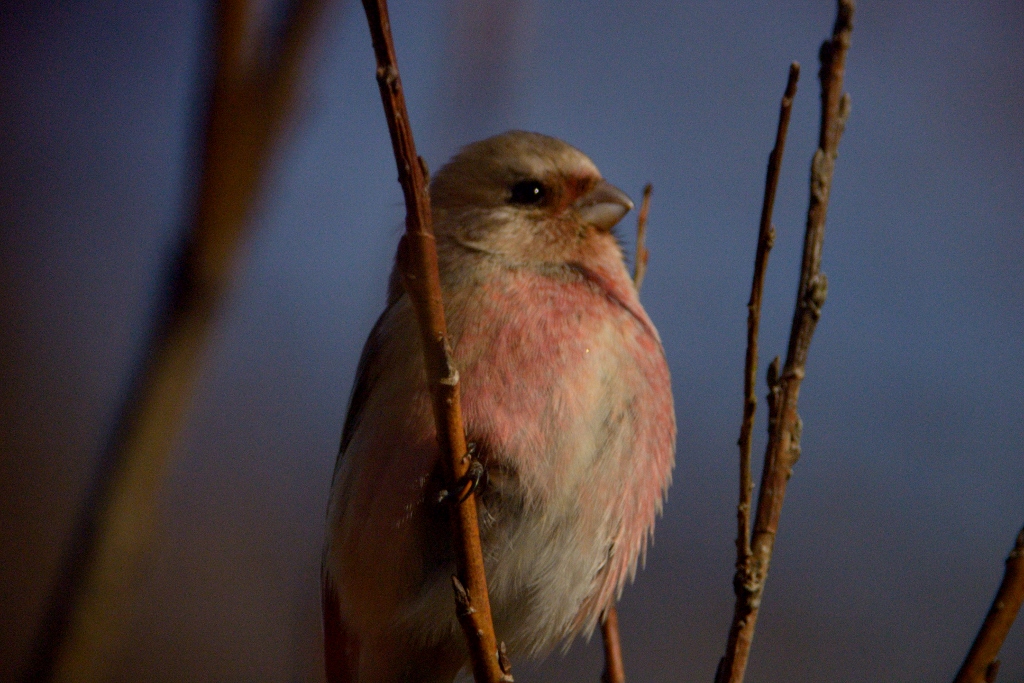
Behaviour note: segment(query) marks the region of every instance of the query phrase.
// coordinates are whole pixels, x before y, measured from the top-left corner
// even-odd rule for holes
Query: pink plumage
[[[534,133],[512,132],[468,146],[435,176],[431,192],[446,313],[460,375],[467,436],[489,474],[480,494],[480,526],[496,633],[514,655],[537,656],[580,633],[590,633],[604,608],[612,604],[643,554],[670,479],[674,455],[675,425],[669,374],[657,332],[639,302],[611,228],[633,206],[626,196],[605,182],[588,157],[561,141]],[[388,305],[367,341],[360,364],[333,481],[324,558],[325,652],[330,683],[389,683],[401,681],[451,681],[466,662],[465,645],[455,617],[450,582],[454,567],[446,505],[435,502],[441,487],[436,443],[415,316],[394,275]]]

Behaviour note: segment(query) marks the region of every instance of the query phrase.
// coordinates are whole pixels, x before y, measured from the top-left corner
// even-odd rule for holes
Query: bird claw
[[[481,489],[486,480],[487,472],[482,463],[475,457],[476,449],[476,443],[468,443],[467,448],[467,457],[471,459],[466,472],[456,483],[456,489],[461,492],[458,496],[454,495],[447,489],[442,489],[438,495],[438,503],[448,502],[456,504],[460,504]]]
[[[458,502],[460,503],[470,496],[477,492],[486,478],[487,473],[485,468],[481,462],[474,457],[470,462],[466,473],[459,481],[460,487],[468,483],[469,485],[460,497]]]

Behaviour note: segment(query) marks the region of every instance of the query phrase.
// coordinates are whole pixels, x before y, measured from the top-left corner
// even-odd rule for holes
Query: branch
[[[643,189],[643,196],[637,219],[637,236],[635,262],[634,276],[633,278],[635,287],[639,293],[645,275],[649,257],[649,253],[645,246],[646,228],[652,190],[652,186],[649,182]]]
[[[377,63],[376,73],[406,205],[406,231],[399,245],[398,262],[404,284],[416,311],[424,347],[425,360],[442,463],[451,488],[466,474],[469,464],[461,410],[459,374],[454,365],[444,315],[435,241],[432,228],[426,164],[417,155],[398,70],[388,14],[386,0],[363,0]],[[512,680],[507,658],[499,650],[493,627],[480,540],[475,496],[466,496],[454,509],[452,520],[456,551],[457,575],[453,579],[457,614],[468,643],[474,676],[477,683],[493,683]]]
[[[64,563],[25,679],[29,681],[88,681],[104,679],[129,611],[139,564],[151,542],[156,521],[156,500],[167,464],[190,403],[213,318],[231,279],[235,257],[271,153],[291,106],[297,71],[321,6],[317,0],[294,0],[285,29],[268,67],[250,68],[242,59],[250,9],[246,0],[225,0],[218,5],[214,77],[203,135],[203,155],[196,207],[180,253],[166,280],[167,295],[109,440]]]
[[[758,339],[764,280],[770,251],[775,241],[775,232],[772,222],[772,215],[790,117],[800,71],[799,63],[793,62],[790,66],[787,85],[781,103],[775,144],[769,156],[750,298],[748,302],[747,339],[744,379],[744,409],[738,446],[740,450],[740,481],[739,504],[737,510],[738,526],[737,541],[736,582],[745,583],[749,572],[750,544],[750,517],[753,486],[751,471],[752,434],[757,403],[755,390],[758,358]]]
[[[968,654],[953,683],[994,683],[999,666],[998,653],[1024,601],[1024,528],[1022,528],[1006,561],[1003,579],[991,606]]]
[[[741,644],[740,635],[751,613],[750,595],[751,573],[750,519],[753,485],[751,466],[752,434],[757,403],[755,391],[758,353],[758,339],[763,288],[769,254],[775,239],[772,216],[785,142],[799,75],[799,65],[795,62],[790,65],[787,85],[781,103],[775,144],[769,156],[750,298],[748,302],[747,337],[744,378],[744,398],[743,417],[738,444],[740,451],[739,503],[737,507],[737,554],[733,584],[737,598],[725,656],[720,663],[720,670],[731,670],[744,664],[736,662]],[[743,653],[748,656],[749,646]]]
[[[625,683],[625,676],[616,608],[614,604],[604,611],[601,627],[605,658],[605,666],[602,676],[602,683]],[[637,234],[634,275],[633,280],[635,287],[639,293],[646,271],[649,255],[645,246],[646,228],[652,190],[652,186],[649,182],[643,189],[643,196],[637,219]]]
[[[618,625],[617,611],[614,605],[606,610],[601,624],[605,658],[605,666],[601,679],[602,683],[625,683],[625,676]]]
[[[745,571],[735,587],[737,599],[725,657],[720,661],[715,680],[721,683],[741,683],[744,676],[788,481],[800,453],[801,422],[797,410],[800,385],[804,376],[808,350],[827,292],[827,279],[819,271],[828,201],[838,146],[850,108],[849,95],[842,92],[845,57],[849,46],[854,8],[853,0],[839,0],[837,17],[831,39],[824,42],[819,53],[822,109],[819,145],[812,162],[810,196],[800,279],[785,365],[780,376],[776,359],[769,370],[769,432],[753,534]],[[738,541],[738,552],[745,553],[746,545]]]

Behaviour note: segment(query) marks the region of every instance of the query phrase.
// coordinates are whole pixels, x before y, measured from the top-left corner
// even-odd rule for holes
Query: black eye
[[[510,202],[514,204],[531,205],[539,204],[545,199],[546,191],[542,183],[534,180],[526,180],[516,183],[512,188]]]

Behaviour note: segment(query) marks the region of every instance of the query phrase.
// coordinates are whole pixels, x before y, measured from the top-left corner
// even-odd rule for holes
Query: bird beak
[[[594,188],[578,199],[574,206],[583,222],[591,225],[603,232],[608,232],[633,208],[634,204],[624,192],[602,179]]]

